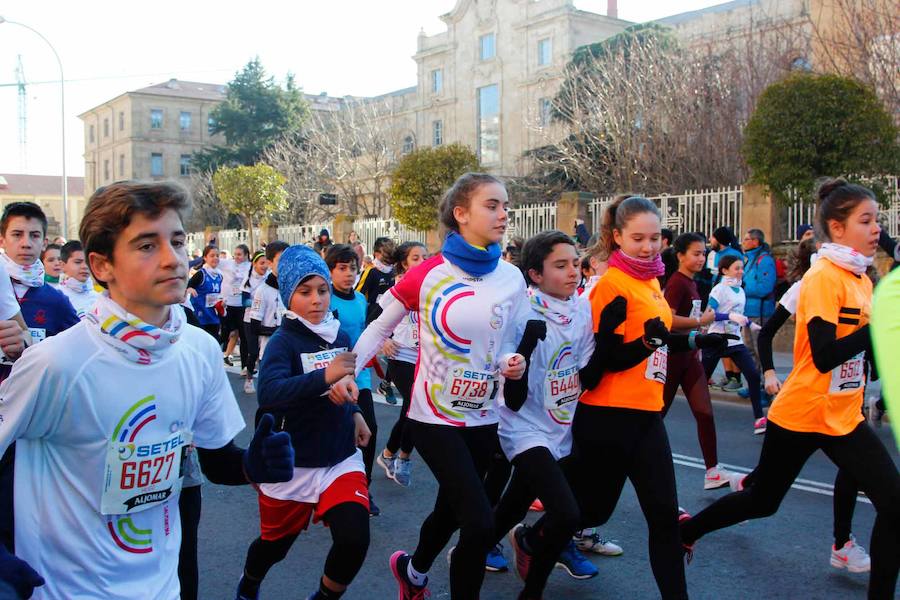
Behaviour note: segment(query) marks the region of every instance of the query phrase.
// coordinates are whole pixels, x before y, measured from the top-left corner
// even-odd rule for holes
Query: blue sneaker
[[[508,563],[503,554],[503,545],[498,543],[489,552],[486,558],[485,569],[486,571],[495,572],[504,572],[508,571]]]
[[[573,578],[581,580],[593,578],[598,575],[599,571],[577,548],[574,540],[570,540],[569,544],[561,553],[557,560],[556,567],[562,568]]]
[[[748,399],[750,394],[749,395],[749,390],[747,387],[743,387],[737,391],[737,395],[742,398],[744,399]]]
[[[385,457],[382,451],[376,458],[376,463],[384,469],[387,478],[394,479],[395,475],[396,456]]]
[[[397,456],[394,461],[393,479],[400,485],[404,487],[409,487],[411,482],[411,463],[410,459],[401,458]]]

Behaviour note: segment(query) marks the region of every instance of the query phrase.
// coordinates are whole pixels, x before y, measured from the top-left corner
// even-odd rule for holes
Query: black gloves
[[[623,296],[616,296],[611,302],[604,307],[601,313],[598,329],[598,334],[610,334],[626,320],[627,302]]]
[[[694,338],[694,343],[698,349],[724,349],[728,344],[728,340],[736,340],[740,339],[739,336],[731,334],[697,334]]]
[[[522,337],[516,351],[524,357],[530,364],[530,358],[538,343],[546,338],[547,329],[545,320],[529,320],[526,324]]]
[[[644,331],[643,342],[649,347],[654,348],[658,348],[667,344],[670,334],[668,329],[659,316],[648,320],[644,324]]]

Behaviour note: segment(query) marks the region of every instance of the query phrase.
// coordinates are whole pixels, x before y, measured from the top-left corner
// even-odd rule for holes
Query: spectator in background
[[[319,235],[316,241],[313,245],[313,250],[315,251],[324,258],[324,256],[333,244],[333,242],[330,237],[330,233],[326,227],[319,231]]]
[[[348,243],[358,256],[358,265],[362,266],[363,264],[366,253],[365,245],[361,243],[359,236],[355,231],[351,231],[348,237]]]
[[[575,237],[580,248],[585,248],[589,246],[591,236],[589,231],[587,228],[583,219],[575,219]]]
[[[674,239],[674,232],[670,229],[664,227],[661,231],[662,250],[661,248],[660,256],[665,268],[665,272],[662,276],[658,277],[661,288],[664,287],[669,278],[674,272],[678,270],[679,265],[675,250],[672,246]]]
[[[814,239],[814,229],[812,225],[808,224],[800,224],[797,229],[796,235],[798,242],[802,243],[808,239]]]
[[[745,315],[750,321],[762,326],[773,313],[775,308],[776,265],[764,236],[764,232],[758,229],[748,229],[743,239],[744,259],[744,272],[743,279],[746,297]],[[750,350],[758,371],[762,369],[757,348],[758,329],[750,327],[743,327],[744,343]]]
[[[524,244],[524,240],[520,237],[513,237],[509,242],[502,253],[503,260],[518,267],[522,248]]]

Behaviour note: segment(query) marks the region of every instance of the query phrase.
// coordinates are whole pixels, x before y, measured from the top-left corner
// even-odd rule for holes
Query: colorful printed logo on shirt
[[[571,342],[565,340],[550,358],[549,365],[548,374],[561,370],[565,362],[574,363],[574,348]],[[558,424],[569,425],[572,423],[574,412],[571,408],[571,403],[559,408],[547,411],[552,420]]]
[[[141,554],[149,553],[153,551],[152,542],[152,529],[140,529],[136,527],[130,516],[111,516],[107,518],[107,527],[114,541],[118,547],[130,553]]]
[[[464,338],[453,331],[448,322],[447,316],[450,309],[455,303],[463,298],[474,296],[474,291],[469,285],[457,282],[453,276],[449,276],[437,282],[427,293],[425,311],[428,318],[427,325],[433,339],[436,348],[444,357],[457,362],[468,363],[468,356],[470,352],[471,340]]]
[[[133,442],[140,430],[148,424],[156,419],[156,406],[154,402],[156,396],[150,395],[140,400],[129,408],[118,423],[113,433],[112,439],[121,442]],[[130,458],[126,456],[122,460]],[[133,443],[128,445],[133,447]]]

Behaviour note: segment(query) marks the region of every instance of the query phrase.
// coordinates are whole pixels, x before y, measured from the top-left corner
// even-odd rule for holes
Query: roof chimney
[[[607,15],[609,18],[618,19],[617,0],[608,0],[607,5]]]

